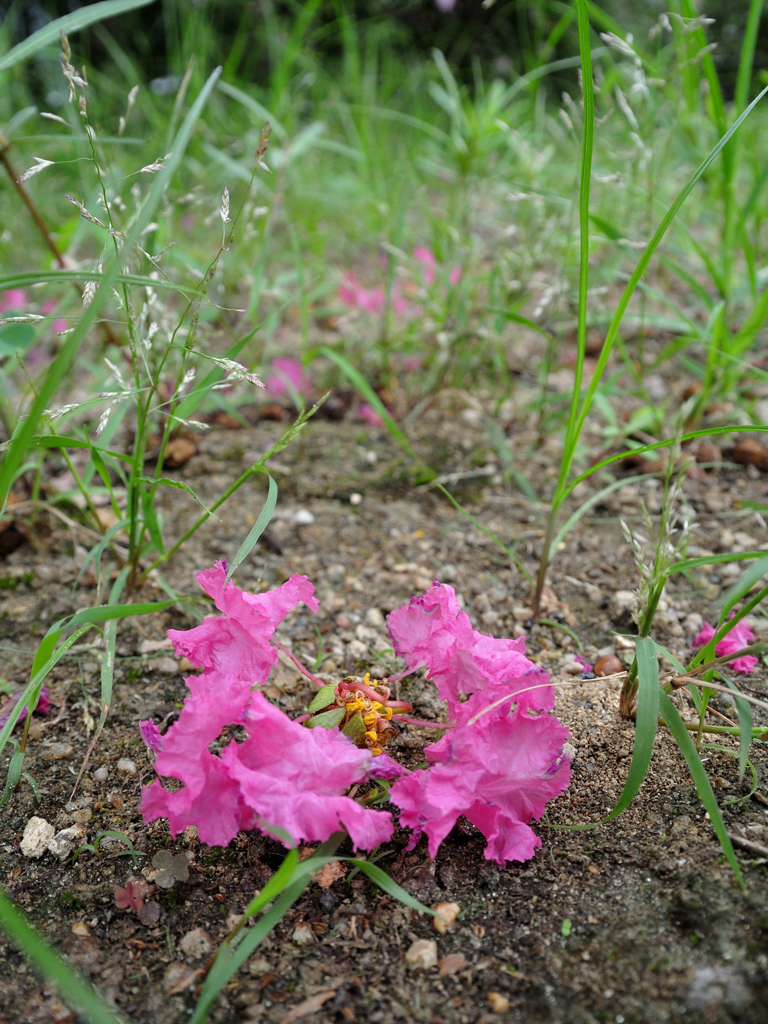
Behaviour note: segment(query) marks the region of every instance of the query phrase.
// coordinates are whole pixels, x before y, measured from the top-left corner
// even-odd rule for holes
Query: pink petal
[[[226,569],[220,561],[213,569],[199,573],[197,578],[204,590],[215,600],[216,606],[226,616],[207,619],[199,626],[187,631],[169,630],[168,635],[173,642],[177,654],[186,656],[193,666],[220,673],[227,678],[233,676],[259,683],[266,682],[272,668],[277,662],[277,652],[269,643],[271,636],[286,614],[302,601],[315,612],[319,606],[313,595],[314,588],[305,576],[294,575],[278,589],[257,595],[247,594],[226,579]]]
[[[701,630],[694,638],[691,643],[693,647],[703,646],[711,640],[715,634],[716,630],[710,623],[705,621]]]
[[[156,724],[151,720],[139,721],[139,729],[143,740],[147,747],[158,753],[162,752],[164,747],[163,738]]]
[[[4,312],[10,310],[16,310],[21,311],[25,309],[27,305],[27,297],[25,292],[20,289],[11,289],[0,294],[0,312]]]
[[[358,416],[372,426],[379,427],[383,426],[384,422],[380,414],[368,403],[361,403],[358,410]]]
[[[290,394],[286,379],[300,395],[308,395],[312,389],[312,384],[310,375],[297,360],[286,357],[280,357],[273,360],[272,365],[277,373],[266,378],[265,383],[266,389],[273,397],[279,397],[285,394]]]
[[[400,820],[403,825],[424,831],[429,836],[429,853],[432,858],[460,814],[468,816],[487,837],[486,857],[500,861],[527,859],[539,843],[527,825],[531,819],[541,817],[547,802],[567,788],[570,776],[568,759],[563,755],[563,746],[569,731],[551,715],[532,716],[522,707],[510,716],[493,718],[489,716],[472,725],[458,727],[424,750],[433,766],[427,771],[421,770],[397,781],[391,791],[391,801],[401,808]]]
[[[461,279],[461,270],[459,267],[455,267],[450,271],[449,279],[451,286],[455,287]]]

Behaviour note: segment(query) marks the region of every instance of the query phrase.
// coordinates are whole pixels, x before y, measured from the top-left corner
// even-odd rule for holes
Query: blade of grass
[[[59,43],[60,33],[72,34],[89,25],[153,3],[155,0],[101,0],[103,1],[88,5],[73,13],[50,22],[13,48],[0,58],[0,73],[5,71],[34,55],[46,46]]]
[[[675,706],[664,691],[659,688],[659,708],[662,719],[678,745],[685,759],[694,782],[699,797],[704,805],[727,860],[730,864],[742,889],[746,888],[740,866],[737,860],[718,805],[707,774],[695,745]]]
[[[54,951],[30,925],[4,892],[0,889],[0,926],[31,963],[38,974],[47,982],[53,985],[67,1005],[72,1007],[90,1024],[130,1024],[119,1011],[111,1009],[88,983],[84,981],[58,953]]]
[[[335,363],[380,416],[389,432],[410,458],[416,458],[406,437],[394,421],[382,401],[362,374],[342,355],[326,346],[319,346],[318,351]]]
[[[174,140],[171,155],[160,172],[156,175],[149,195],[137,215],[132,228],[122,248],[105,269],[101,285],[73,331],[67,338],[49,368],[26,418],[20,421],[16,428],[0,468],[0,511],[4,510],[10,488],[31,444],[41,416],[70,368],[82,342],[103,307],[111,296],[111,289],[122,269],[127,254],[132,253],[152,215],[159,204],[172,177],[180,165],[194,128],[215,86],[221,71],[219,67],[210,75],[184,120]]]
[[[278,487],[272,476],[264,469],[269,481],[267,497],[263,508],[258,518],[232,560],[226,575],[226,580],[230,579],[236,569],[251,551],[271,519],[275,509],[278,493]]]

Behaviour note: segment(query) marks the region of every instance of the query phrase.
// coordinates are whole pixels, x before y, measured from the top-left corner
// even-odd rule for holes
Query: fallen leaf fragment
[[[190,439],[185,437],[178,437],[171,440],[166,447],[164,461],[164,467],[172,469],[180,468],[188,462],[198,451],[198,447],[196,443]]]
[[[335,882],[345,877],[346,871],[339,861],[333,861],[325,864],[314,876],[313,879],[323,890],[327,890]]]
[[[732,457],[733,461],[742,465],[755,465],[759,470],[768,471],[768,450],[754,437],[748,436],[740,439],[733,450]]]
[[[469,963],[462,953],[453,953],[447,955],[438,962],[439,972],[441,977],[451,976],[468,967]]]
[[[330,999],[336,995],[336,989],[332,989],[318,993],[295,1006],[283,1019],[282,1024],[292,1024],[292,1022],[300,1019],[316,1012]]]

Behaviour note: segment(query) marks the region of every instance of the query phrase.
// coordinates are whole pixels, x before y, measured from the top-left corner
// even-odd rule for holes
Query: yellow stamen
[[[367,739],[373,742],[378,742],[378,736],[376,731],[366,731],[365,735],[366,739]]]
[[[346,704],[347,711],[352,714],[362,710],[364,706],[362,700],[357,699],[350,702]]]
[[[371,701],[371,710],[374,711],[379,711],[383,706],[383,704],[379,702],[375,701]]]
[[[372,748],[371,749],[371,753],[375,756],[379,755],[383,752],[381,747],[374,747]]]
[[[374,725],[377,720],[377,716],[373,711],[363,717],[364,724],[369,728]]]
[[[389,707],[385,707],[383,710],[384,715],[387,721],[389,721],[392,719],[393,709]]]
[[[364,677],[363,682],[364,685],[368,685],[370,677],[370,672],[366,673]]]

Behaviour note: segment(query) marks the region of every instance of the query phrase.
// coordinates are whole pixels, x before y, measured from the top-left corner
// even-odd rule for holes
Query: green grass
[[[20,709],[35,706],[46,675],[86,629],[104,629],[100,729],[110,709],[117,619],[161,609],[177,601],[132,603],[131,590],[169,561],[198,527],[254,472],[269,477],[265,505],[231,568],[251,550],[275,508],[278,492],[264,464],[303,430],[315,408],[302,410],[294,427],[178,538],[166,538],[155,504],[160,487],[187,486],[162,474],[163,454],[174,427],[213,409],[252,400],[248,384],[224,400],[216,388],[225,374],[209,357],[233,359],[264,374],[292,332],[291,354],[312,368],[318,386],[350,385],[379,413],[420,483],[435,476],[382,396],[397,385],[409,409],[445,387],[481,395],[489,436],[505,462],[507,486],[550,508],[534,601],[562,538],[597,500],[620,485],[610,468],[631,448],[638,454],[679,447],[703,435],[763,430],[754,405],[766,372],[751,364],[768,316],[768,204],[764,144],[768,114],[753,68],[762,0],[751,0],[733,101],[724,94],[702,26],[686,32],[693,0],[681,0],[679,16],[638,44],[589,0],[546,7],[526,49],[503,75],[476,62],[467,81],[441,52],[402,54],[395,27],[382,17],[356,22],[344,3],[298,2],[290,19],[267,4],[258,24],[249,5],[229,46],[216,37],[210,5],[161,5],[169,51],[167,89],[152,90],[139,62],[97,18],[147,4],[128,1],[90,6],[66,18],[77,76],[94,42],[104,54],[70,104],[59,65],[57,24],[11,48],[7,22],[0,31],[0,293],[23,287],[30,319],[0,325],[0,423],[5,436],[0,469],[0,507],[22,474],[31,474],[38,493],[50,450],[88,452],[74,478],[101,539],[88,554],[101,581],[95,606],[53,626],[40,646]],[[688,687],[700,718],[695,740],[659,681],[653,617],[666,580],[705,562],[666,548],[677,501],[670,461],[652,559],[635,550],[643,580],[637,656],[622,697],[622,710],[636,718],[636,740],[628,779],[611,818],[630,805],[646,775],[660,718],[678,743],[731,866],[741,876],[700,755],[711,683],[723,665],[711,664],[717,639],[768,595],[748,596],[767,570],[760,552],[725,599],[716,637],[686,668],[702,678]],[[557,479],[531,482],[519,474],[499,411],[527,385],[520,417],[537,416],[540,437],[564,438]],[[33,961],[92,1020],[113,1019],[2,900],[1,921]],[[255,945],[299,895],[312,875],[289,860],[275,877],[276,903],[248,933]],[[653,402],[646,377],[660,371],[696,378],[700,389],[683,408]],[[348,314],[338,286],[350,271],[384,297],[376,312]],[[237,967],[234,941],[216,960],[194,1017],[198,1021]],[[550,375],[576,339],[571,393],[549,391]],[[747,703],[739,700],[740,770],[744,774],[755,731]],[[103,532],[90,499],[96,485],[108,493],[119,523]],[[602,458],[589,465],[584,429],[598,425],[607,444]],[[22,778],[27,731],[10,764],[5,794]],[[596,491],[559,522],[578,485],[592,476]],[[602,344],[589,380],[585,354],[593,331]],[[403,900],[383,871],[358,863],[380,886]],[[431,250],[437,259],[431,283],[414,251]],[[102,590],[104,564],[121,566],[108,598]],[[148,467],[147,444],[154,432],[161,437],[157,467]],[[331,341],[319,325],[341,313],[343,327]],[[62,316],[71,331],[54,340],[50,322]],[[718,419],[708,409],[726,400],[734,412]],[[268,72],[255,81],[255,60],[267,53]],[[19,184],[38,157],[52,163]],[[100,436],[95,427],[110,400],[114,407]],[[418,359],[419,372],[402,372],[403,358]],[[527,577],[514,545],[503,550]],[[2,750],[16,721],[13,715],[0,734]],[[229,193],[230,220],[221,218],[224,189]],[[53,422],[47,410],[73,405]]]

